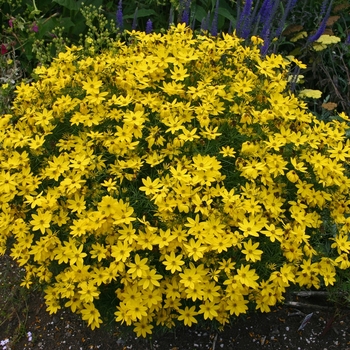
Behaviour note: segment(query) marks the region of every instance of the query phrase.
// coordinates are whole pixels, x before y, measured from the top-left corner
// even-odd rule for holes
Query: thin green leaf
[[[221,8],[218,8],[218,12],[220,16],[222,16],[232,22],[233,26],[236,22],[236,17],[235,19],[232,15],[227,9],[223,8],[219,7]]]
[[[52,0],[55,2],[63,7],[64,7],[71,11],[77,11],[80,9],[82,2],[81,0],[77,1],[71,0]]]

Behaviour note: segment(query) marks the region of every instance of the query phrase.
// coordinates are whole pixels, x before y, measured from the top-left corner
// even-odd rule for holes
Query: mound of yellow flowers
[[[226,324],[231,316],[246,313],[251,306],[265,312],[282,300],[288,286],[294,285],[307,288],[317,288],[335,284],[338,269],[349,269],[350,189],[349,169],[350,143],[346,136],[348,118],[343,113],[327,124],[317,120],[287,88],[289,62],[278,55],[260,57],[261,40],[253,37],[251,45],[245,44],[234,35],[224,35],[220,38],[196,36],[182,24],[162,34],[129,33],[128,42],[117,41],[103,52],[88,54],[76,46],[61,53],[49,67],[36,68],[37,81],[18,86],[12,114],[1,115],[0,126],[0,198],[1,202],[0,253],[10,249],[10,254],[27,271],[22,285],[28,287],[38,282],[44,286],[47,309],[51,314],[64,306],[81,315],[91,328],[99,327],[112,305],[112,314],[117,322],[132,326],[139,337],[149,335],[156,324],[171,327],[180,323],[190,326],[202,319]]]

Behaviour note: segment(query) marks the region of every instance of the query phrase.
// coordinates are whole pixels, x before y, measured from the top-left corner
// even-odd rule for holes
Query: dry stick
[[[321,68],[326,75],[329,81],[330,81],[336,95],[340,100],[341,101],[343,101],[343,98],[341,94],[337,88],[334,82],[327,69],[324,68],[326,67],[321,66]]]
[[[215,350],[216,343],[218,335],[218,333],[216,333],[216,334],[213,341],[212,350]]]

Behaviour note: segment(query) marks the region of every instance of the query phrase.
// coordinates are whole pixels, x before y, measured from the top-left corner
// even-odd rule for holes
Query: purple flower
[[[218,32],[218,14],[219,4],[219,0],[217,0],[216,3],[214,14],[213,20],[211,26],[211,35],[213,36],[217,36]]]
[[[265,41],[269,39],[272,23],[272,21],[277,9],[279,1],[273,0],[265,0],[262,5],[258,14],[260,22],[264,23],[263,24],[263,27],[260,34],[261,38]]]
[[[330,0],[323,0],[320,11],[320,17],[321,17],[325,14],[327,9],[327,5],[329,1]]]
[[[320,36],[324,33],[328,19],[329,18],[333,2],[333,0],[331,0],[329,4],[325,15],[317,31],[313,35],[308,38],[308,42],[311,43],[312,43],[320,38]]]
[[[146,34],[150,34],[153,30],[153,25],[151,20],[149,18],[146,24]]]
[[[350,32],[349,32],[347,37],[345,41],[346,46],[347,45],[350,45]]]
[[[246,0],[245,3],[243,10],[238,19],[236,30],[238,35],[245,39],[247,39],[250,33],[251,29],[251,18],[252,0]]]
[[[262,40],[264,40],[264,43],[260,50],[262,56],[265,56],[267,54],[270,43],[269,30],[266,34],[266,37]]]
[[[123,21],[122,4],[122,0],[119,0],[116,16],[116,25],[119,30],[122,30],[123,28]]]
[[[38,25],[34,22],[31,27],[31,31],[32,31],[37,33],[39,30],[39,29]]]
[[[189,25],[190,15],[190,10],[191,0],[184,0],[180,2],[181,7],[183,7],[184,8],[182,12],[181,21],[181,23],[186,23],[184,24]]]
[[[270,18],[273,7],[273,0],[264,0],[263,4],[262,4],[260,9],[258,13],[259,17],[260,17],[260,21],[264,22],[263,23]]]
[[[207,31],[209,26],[210,13],[209,11],[207,15],[205,19],[204,17],[201,22],[201,30],[203,31]]]
[[[14,18],[11,18],[8,22],[9,26],[12,28],[13,28],[13,24]]]
[[[286,21],[288,15],[295,5],[296,4],[296,0],[288,0],[288,2],[282,17],[280,21],[277,29],[275,33],[275,37],[279,37],[281,34],[283,30],[283,27]]]

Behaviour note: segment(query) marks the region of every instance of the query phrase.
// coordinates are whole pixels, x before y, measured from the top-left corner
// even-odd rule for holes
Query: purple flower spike
[[[275,36],[275,37],[279,37],[281,34],[283,30],[283,27],[286,21],[287,17],[289,13],[293,8],[295,6],[296,2],[295,0],[288,0],[288,2],[286,8],[282,17],[279,23],[279,25],[276,31]]]
[[[245,3],[243,10],[239,17],[236,29],[238,35],[245,39],[247,39],[250,33],[251,29],[251,16],[252,4],[252,0],[246,0]]]
[[[184,9],[182,13],[182,17],[181,21],[187,25],[185,26],[188,26],[190,22],[190,12],[191,0],[185,0],[183,4],[184,8]]]
[[[217,36],[218,32],[218,14],[219,4],[219,0],[217,0],[216,3],[214,15],[211,27],[211,35],[213,36]]]
[[[350,45],[350,33],[349,33],[345,41],[346,46],[347,45]]]
[[[325,15],[321,23],[319,28],[314,35],[313,35],[308,38],[308,42],[311,43],[312,43],[319,39],[322,34],[324,33],[328,19],[329,18],[333,2],[333,0],[331,0],[329,4]]]
[[[122,0],[120,0],[118,6],[116,16],[116,23],[118,29],[119,27],[119,30],[123,30],[123,21],[122,4]]]
[[[320,17],[321,17],[325,14],[327,9],[327,5],[329,0],[323,0],[320,11]]]
[[[149,18],[146,24],[146,34],[150,34],[153,30],[153,25],[151,20]]]
[[[209,11],[206,17],[202,19],[201,26],[201,30],[203,31],[207,31],[209,27],[210,13]]]

